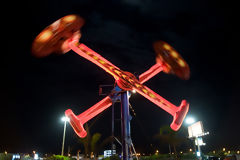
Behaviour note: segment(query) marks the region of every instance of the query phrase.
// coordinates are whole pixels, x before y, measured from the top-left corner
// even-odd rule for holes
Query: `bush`
[[[9,154],[0,153],[0,160],[12,160],[12,156],[13,155]]]
[[[140,157],[140,160],[174,160],[176,159],[174,155],[164,154],[158,154],[160,155],[145,156]],[[196,159],[194,154],[190,153],[188,154],[181,154],[178,156],[178,160],[180,159],[181,160],[192,160]]]
[[[180,159],[185,160],[192,160],[196,159],[196,155],[192,153],[183,153],[185,154],[180,154]]]
[[[105,160],[120,160],[119,156],[117,155],[116,155],[102,159]]]
[[[52,156],[47,158],[46,160],[73,160],[75,159],[64,156],[58,155],[54,155]]]
[[[169,154],[159,154],[159,155],[145,156],[140,157],[140,160],[170,160],[170,158],[171,158]]]

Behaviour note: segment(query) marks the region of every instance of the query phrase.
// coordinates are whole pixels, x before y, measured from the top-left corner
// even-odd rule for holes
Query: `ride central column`
[[[121,119],[122,137],[122,160],[130,160],[130,148],[131,144],[130,127],[130,123],[129,106],[129,93],[128,91],[124,91],[126,92],[121,93]]]

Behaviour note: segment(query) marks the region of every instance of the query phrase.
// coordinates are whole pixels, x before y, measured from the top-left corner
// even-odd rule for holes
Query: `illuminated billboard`
[[[201,136],[205,133],[204,132],[203,126],[201,121],[199,121],[195,123],[188,127],[189,138]]]

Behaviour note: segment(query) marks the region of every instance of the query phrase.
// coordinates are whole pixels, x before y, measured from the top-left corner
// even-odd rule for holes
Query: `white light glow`
[[[65,122],[65,121],[69,121],[71,120],[67,117],[62,117],[62,119],[61,120]]]
[[[198,158],[199,157],[201,156],[199,150],[197,153]]]
[[[187,117],[185,121],[187,125],[188,124],[193,124],[195,121],[196,120],[192,117]]]
[[[38,155],[39,154],[34,154],[34,160],[37,160],[39,158]]]

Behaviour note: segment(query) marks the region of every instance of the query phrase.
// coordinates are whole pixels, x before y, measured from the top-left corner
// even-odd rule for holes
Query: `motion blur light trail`
[[[185,117],[189,109],[189,105],[186,100],[182,100],[180,106],[178,107],[168,101],[144,85],[142,84],[163,70],[166,73],[178,75],[177,76],[182,79],[188,79],[190,73],[188,65],[178,53],[168,44],[162,41],[158,41],[153,44],[156,54],[156,64],[148,70],[139,76],[139,80],[130,72],[123,71],[104,58],[100,55],[81,43],[79,41],[81,34],[79,30],[84,25],[84,20],[80,17],[76,15],[68,15],[58,20],[43,30],[36,38],[33,43],[32,51],[33,55],[40,58],[47,56],[54,52],[60,54],[65,53],[71,50],[75,51],[76,53],[97,65],[113,76],[117,85],[121,88],[122,92],[127,91],[134,90],[173,116],[173,121],[171,124],[171,128],[176,131],[180,128]],[[77,116],[69,109],[64,114],[70,118],[70,123],[79,137],[85,137],[87,134],[83,127],[83,124],[112,105],[113,97],[108,96],[81,114]]]

